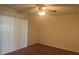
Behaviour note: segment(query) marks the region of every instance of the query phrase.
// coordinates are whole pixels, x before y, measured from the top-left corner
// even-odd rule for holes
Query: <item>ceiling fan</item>
[[[47,13],[52,12],[56,13],[56,10],[48,8],[46,5],[42,4],[36,4],[32,7],[29,7],[22,10],[22,11],[20,10],[21,13],[23,11],[24,13],[26,13],[24,12],[33,14],[38,13],[40,15],[45,15]],[[51,6],[51,8],[52,8],[52,7]]]
[[[40,15],[45,15],[47,11],[48,12],[56,12],[56,10],[52,10],[45,7],[47,6],[44,5],[36,5],[38,6],[38,10],[41,11],[37,13]]]

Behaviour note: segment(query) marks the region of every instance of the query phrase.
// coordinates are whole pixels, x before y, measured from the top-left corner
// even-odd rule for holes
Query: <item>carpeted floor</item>
[[[79,53],[69,51],[57,48],[53,47],[46,46],[46,45],[39,44],[36,44],[29,46],[25,48],[19,50],[6,54],[7,55],[79,55]]]

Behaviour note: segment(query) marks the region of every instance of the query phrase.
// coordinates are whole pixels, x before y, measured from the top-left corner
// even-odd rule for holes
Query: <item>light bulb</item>
[[[37,14],[41,15],[43,15],[47,14],[43,11],[42,11]]]
[[[47,8],[43,7],[42,6],[42,10],[45,10]]]

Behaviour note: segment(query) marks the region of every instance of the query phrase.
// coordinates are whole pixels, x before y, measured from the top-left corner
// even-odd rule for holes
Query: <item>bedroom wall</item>
[[[29,21],[28,26],[28,34],[29,32],[28,37],[28,45],[31,45],[39,42],[40,37],[40,33],[39,35],[40,31],[39,22],[38,15],[33,15],[35,14],[28,16],[28,23]]]
[[[66,14],[64,15],[45,15],[42,17],[41,15],[40,20],[40,39],[39,43],[54,47],[60,48],[72,51],[79,52],[79,43],[77,42],[79,42],[77,34],[78,33],[77,29],[78,31],[78,24],[77,26],[78,22],[78,18],[77,14]]]

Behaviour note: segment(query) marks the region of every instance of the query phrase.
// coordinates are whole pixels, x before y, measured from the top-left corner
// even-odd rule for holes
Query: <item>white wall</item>
[[[78,28],[78,24],[77,26],[78,22],[77,24],[78,20],[78,18],[77,14],[66,14],[64,15],[46,15],[42,17],[43,16],[38,17],[40,18],[39,23],[40,21],[40,34],[39,32],[40,36],[40,40],[39,43],[54,47],[60,48],[72,51],[79,52],[79,42],[78,44],[79,41],[77,36],[78,30],[77,32]]]
[[[14,17],[10,16],[2,15],[0,15],[0,23],[1,29],[0,27],[0,32],[2,32],[2,34],[1,33],[0,35],[2,35],[2,39],[1,37],[0,39],[2,44],[1,45],[1,54],[10,53],[8,52],[14,51],[18,49],[19,49],[23,48],[27,46],[27,37],[28,25],[28,21],[27,20]]]
[[[28,34],[29,32],[28,37],[28,45],[31,45],[39,42],[40,36],[39,38],[40,34],[39,35],[40,31],[39,22],[38,15],[33,15],[35,14],[28,16],[28,23],[29,21],[28,26]]]

